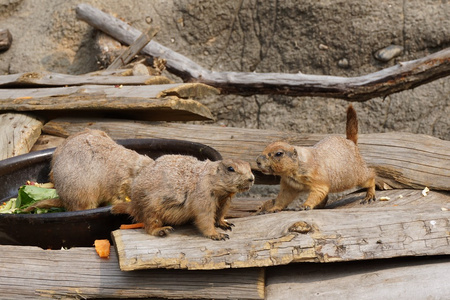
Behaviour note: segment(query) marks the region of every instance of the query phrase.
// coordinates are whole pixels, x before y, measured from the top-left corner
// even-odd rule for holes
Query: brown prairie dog
[[[216,240],[223,240],[228,238],[227,234],[217,232],[216,227],[229,231],[233,225],[224,219],[232,198],[236,193],[248,190],[253,185],[254,179],[249,163],[239,160],[226,159],[221,161],[200,161],[194,157],[179,155],[166,155],[157,159],[154,164],[145,167],[132,183],[131,202],[117,204],[113,206],[113,213],[127,213],[134,217],[135,221],[144,223],[144,227],[148,234],[159,236],[166,236],[174,229],[167,225],[178,225],[187,223],[192,221],[204,236]]]
[[[326,205],[328,193],[340,192],[358,186],[367,188],[367,193],[362,203],[370,202],[375,199],[375,171],[367,166],[360,154],[357,145],[358,123],[355,109],[350,105],[347,110],[346,139],[339,136],[330,136],[325,138],[312,147],[297,147],[284,142],[276,142],[269,144],[257,159],[258,166],[263,173],[281,176],[280,191],[276,199],[266,201],[260,209],[260,213],[271,212],[276,212],[284,209],[303,192],[309,192],[308,198],[298,210],[322,208]]]
[[[54,152],[51,163],[50,179],[54,184],[60,198],[40,201],[35,207],[64,207],[69,211],[92,209],[110,203],[126,200],[130,193],[130,185],[132,180],[142,168],[154,162],[151,158],[139,154],[116,143],[103,131],[88,129],[68,137]]]

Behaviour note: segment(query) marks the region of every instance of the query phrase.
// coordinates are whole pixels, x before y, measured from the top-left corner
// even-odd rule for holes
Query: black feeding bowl
[[[63,247],[77,247],[92,246],[96,239],[110,239],[111,231],[118,229],[120,225],[131,222],[128,215],[112,215],[109,206],[94,209],[81,211],[40,214],[0,214],[0,244],[9,245],[17,245],[38,246],[45,249],[59,249]],[[21,155],[0,161],[0,199],[2,203],[17,195],[18,188],[28,180],[38,182],[49,182],[50,161],[54,148]],[[202,160],[208,159],[213,161],[222,159],[220,153],[208,146],[201,144],[187,141],[164,139],[131,139],[127,140],[119,140],[118,143],[141,154],[144,154],[154,159],[165,154],[175,154],[190,155]]]

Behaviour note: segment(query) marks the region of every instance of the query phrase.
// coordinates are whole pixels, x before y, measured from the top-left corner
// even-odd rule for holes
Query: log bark
[[[34,247],[5,246],[0,247],[0,281],[2,285],[1,299],[35,299],[39,297],[64,299],[135,298],[212,299],[264,299],[264,270],[256,268],[241,272],[237,270],[226,270],[209,272],[172,270],[151,270],[140,272],[132,272],[124,273],[119,270],[117,258],[113,247],[109,259],[100,259],[93,248],[72,248],[68,250],[44,250]]]
[[[216,72],[207,70],[190,59],[159,44],[152,40],[147,46],[143,48],[142,53],[148,55],[165,59],[167,63],[167,70],[180,77],[187,82],[201,82],[219,88],[223,94],[237,94],[246,96],[257,94],[277,94],[293,96],[310,96],[338,98],[350,101],[365,101],[377,97],[385,97],[391,94],[416,87],[446,76],[450,75],[450,47],[417,60],[399,63],[398,65],[373,73],[356,77],[343,77],[319,75],[271,73],[233,72]],[[77,17],[95,28],[104,32],[125,44],[131,44],[141,33],[140,31],[122,21],[86,4],[79,4],[76,9]]]
[[[259,267],[284,265],[296,262],[335,262],[413,256],[444,255],[450,254],[448,234],[450,227],[449,212],[422,205],[414,207],[365,208],[336,210],[323,209],[297,212],[286,212],[233,219],[234,226],[229,240],[219,242],[203,237],[193,226],[178,226],[168,237],[162,238],[148,235],[143,229],[125,230],[117,230],[112,233],[118,256],[121,270],[127,271],[158,268],[200,270]]]
[[[28,153],[40,135],[43,124],[42,122],[34,117],[23,114],[13,113],[6,113],[4,114],[0,114],[0,160],[15,156],[22,154]]]
[[[327,135],[313,134],[307,135],[293,132],[225,127],[202,125],[166,123],[136,122],[131,122],[123,120],[75,119],[59,119],[51,121],[44,126],[44,133],[65,137],[82,130],[87,127],[95,129],[105,130],[113,139],[130,138],[167,138],[182,139],[202,143],[212,147],[219,151],[223,157],[242,159],[249,162],[254,170],[257,170],[255,159],[269,143],[278,140],[284,140],[292,144],[300,146],[312,146]],[[361,152],[367,163],[375,168],[378,174],[377,183],[380,188],[409,188],[422,189],[427,185],[430,189],[449,190],[450,186],[450,170],[448,163],[450,156],[450,142],[429,136],[405,133],[383,133],[381,134],[361,134],[358,142]],[[277,183],[275,176],[267,176],[257,173],[257,183]]]
[[[115,116],[123,118],[147,120],[181,121],[204,120],[212,120],[213,116],[207,107],[192,99],[196,97],[202,98],[209,93],[217,93],[216,89],[200,84],[170,84],[166,85],[130,86],[107,86],[89,85],[40,89],[3,89],[0,95],[0,112],[13,111],[30,111],[43,117],[49,119],[57,117],[77,114],[85,116]]]

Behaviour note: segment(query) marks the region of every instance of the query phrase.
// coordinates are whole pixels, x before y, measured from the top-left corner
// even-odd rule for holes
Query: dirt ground
[[[344,76],[357,76],[377,71],[400,62],[419,58],[450,46],[450,5],[444,0],[379,1],[375,0],[359,1],[355,0],[293,1],[258,0],[224,1],[181,0],[139,1],[123,0],[119,1],[87,0],[83,2],[113,14],[142,31],[148,28],[145,18],[150,17],[161,30],[155,38],[161,44],[181,53],[207,68],[219,71],[281,72]],[[99,69],[94,42],[95,31],[88,25],[76,19],[75,7],[82,2],[71,0],[0,0],[0,28],[8,28],[13,36],[13,45],[9,50],[0,54],[0,75],[34,71],[48,71],[75,74],[90,72]],[[264,96],[220,96],[203,100],[217,119],[216,124],[239,127],[288,130],[304,133],[343,133],[344,129],[346,100],[304,97]],[[447,77],[416,88],[389,96],[384,99],[378,98],[354,105],[359,115],[361,133],[400,131],[432,135],[450,141],[450,78]],[[374,52],[390,45],[403,46],[403,54],[387,62],[380,62],[374,58]]]

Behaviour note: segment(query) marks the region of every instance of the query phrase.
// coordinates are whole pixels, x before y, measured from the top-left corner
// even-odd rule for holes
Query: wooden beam
[[[22,154],[28,153],[40,135],[43,124],[40,120],[28,115],[17,113],[5,113],[0,115],[0,160],[15,156]]]
[[[34,247],[5,246],[3,244],[0,248],[0,279],[2,290],[0,298],[5,299],[36,299],[36,297],[89,299],[94,298],[153,298],[198,299],[202,298],[219,299],[260,299],[264,298],[264,270],[256,268],[241,272],[237,270],[228,270],[205,272],[198,271],[168,270],[151,270],[139,272],[130,272],[124,273],[119,270],[117,258],[113,248],[109,259],[100,259],[93,248],[72,248],[68,250],[44,250]]]
[[[147,31],[143,33],[131,44],[129,48],[125,50],[122,54],[115,59],[110,66],[108,66],[107,70],[112,70],[120,68],[128,64],[151,40],[155,36],[159,30],[159,28],[150,27]]]
[[[205,120],[212,120],[213,116],[207,107],[189,97],[185,99],[180,98],[177,93],[171,93],[170,96],[165,97],[167,91],[180,90],[189,90],[188,95],[197,96],[196,92],[200,91],[198,95],[205,96],[206,92],[219,93],[216,89],[200,84],[170,84],[166,85],[130,86],[109,86],[89,85],[40,89],[3,89],[0,95],[0,112],[13,111],[31,111],[46,118],[52,118],[77,114],[84,116],[117,116],[122,118],[148,120],[180,121]]]
[[[300,134],[295,132],[225,127],[202,125],[168,123],[130,122],[125,120],[75,119],[58,119],[47,123],[43,129],[45,133],[60,136],[66,136],[81,131],[85,128],[99,129],[104,130],[114,139],[132,138],[168,138],[188,140],[205,144],[216,149],[225,157],[242,159],[251,163],[253,170],[257,169],[255,159],[269,143],[278,140],[284,140],[297,146],[312,146],[327,135],[316,134]],[[381,134],[361,134],[359,140],[360,151],[368,164],[376,168],[378,174],[377,183],[380,188],[411,188],[422,189],[427,185],[430,189],[449,190],[450,186],[450,169],[448,165],[450,158],[450,142],[429,136],[406,133],[383,133]],[[276,177],[258,175],[257,182],[262,183],[276,183]]]
[[[114,240],[121,270],[126,271],[157,268],[203,270],[276,266],[289,264],[295,262],[333,262],[413,256],[450,255],[449,238],[450,223],[448,211],[421,205],[414,207],[365,208],[334,210],[325,209],[295,212],[286,212],[233,219],[234,226],[228,241],[214,241],[204,237],[192,226],[183,226],[175,227],[175,232],[164,238],[150,236],[142,229],[113,231],[112,236]],[[301,233],[298,225],[300,222],[311,227],[309,232]]]
[[[18,87],[22,88],[29,87],[58,87],[88,85],[158,85],[171,84],[174,82],[163,76],[125,76],[127,75],[131,75],[131,70],[128,70],[130,74],[125,74],[126,70],[118,70],[116,71],[111,71],[119,74],[117,75],[106,75],[108,71],[103,71],[98,75],[99,72],[81,75],[73,75],[56,73],[40,72],[31,72],[6,75],[0,75],[0,88],[11,88]]]
[[[449,277],[450,263],[450,257],[414,258],[357,262],[333,264],[296,264],[275,268],[268,268],[266,278],[266,300],[278,300],[293,299],[304,300],[315,299],[319,300],[334,299],[446,299],[450,293]]]
[[[223,94],[238,94],[242,95],[265,94],[277,94],[293,96],[311,96],[335,98],[339,98],[350,101],[364,101],[377,97],[382,97],[405,90],[414,88],[450,74],[450,47],[420,59],[401,63],[395,66],[373,73],[356,77],[343,77],[318,75],[270,73],[236,72],[216,72],[205,69],[190,59],[163,46],[152,40],[147,46],[143,48],[142,53],[167,60],[167,70],[189,82],[201,82],[219,88]],[[130,44],[142,33],[126,23],[87,4],[81,4],[76,7],[76,14],[79,19],[86,22],[95,28],[104,32],[125,44]]]
[[[427,196],[423,196],[420,190],[404,189],[395,189],[391,190],[376,191],[377,201],[370,203],[370,205],[361,204],[360,201],[365,197],[365,191],[352,191],[330,196],[325,209],[338,209],[342,210],[352,208],[371,208],[371,209],[395,207],[408,207],[420,205],[424,205],[431,209],[447,211],[450,210],[450,193],[444,192],[430,191]],[[228,218],[240,218],[253,216],[260,206],[266,201],[275,197],[259,197],[254,195],[252,190],[250,190],[251,197],[242,196],[238,194],[232,201],[230,208],[226,216]],[[300,197],[288,207],[293,208],[298,207],[299,204],[306,200],[307,194]]]

